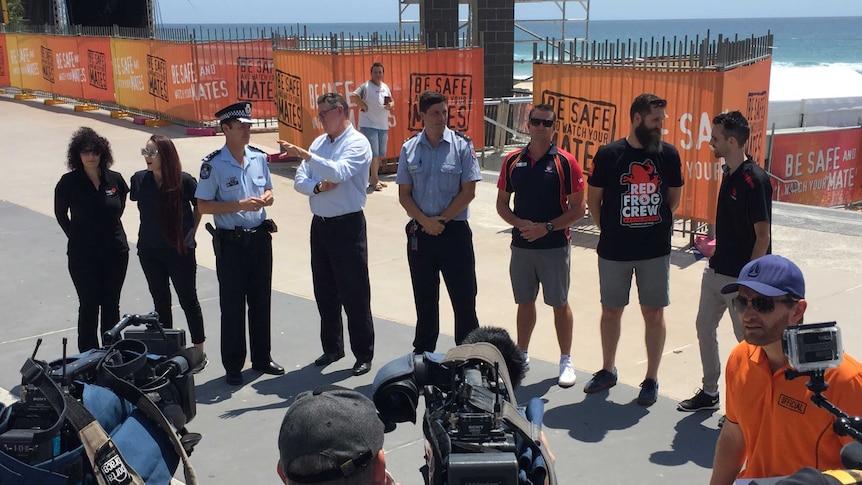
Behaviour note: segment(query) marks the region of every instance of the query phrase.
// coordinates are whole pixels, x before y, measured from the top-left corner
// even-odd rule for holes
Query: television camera
[[[409,354],[386,364],[376,375],[373,386],[373,400],[389,432],[398,422],[415,421],[419,395],[425,395],[425,409],[423,420],[423,432],[429,448],[426,483],[433,485],[463,485],[474,483],[507,485],[557,483],[549,452],[541,439],[542,401],[535,397],[524,410],[517,407],[509,372],[501,352],[491,343],[481,342],[456,347],[445,354]]]
[[[22,378],[19,400],[0,412],[0,451],[21,463],[33,465],[62,461],[57,458],[86,446],[84,435],[74,424],[73,408],[81,408],[103,422],[99,412],[108,406],[104,403],[119,396],[142,412],[140,419],[153,421],[176,443],[171,474],[178,464],[178,455],[185,461],[201,438],[201,434],[189,432],[185,427],[196,415],[194,379],[191,371],[201,364],[206,357],[195,347],[185,349],[185,331],[161,328],[158,314],[154,312],[144,315],[126,315],[110,330],[103,335],[103,347],[66,357],[67,339],[63,338],[63,358],[48,362],[35,359],[43,339],[37,341],[36,348],[21,370]],[[133,413],[119,405],[121,411],[104,412],[105,416],[119,414],[118,421],[128,419]],[[79,467],[68,475],[72,483],[85,477],[88,472]],[[130,329],[124,332],[130,326],[144,326],[144,330]]]

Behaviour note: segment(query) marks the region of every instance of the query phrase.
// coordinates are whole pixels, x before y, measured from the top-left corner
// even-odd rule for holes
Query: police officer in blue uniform
[[[448,100],[442,93],[427,90],[419,96],[419,112],[424,124],[424,130],[403,143],[399,159],[396,182],[399,187],[399,201],[411,218],[406,228],[408,242],[407,252],[417,315],[417,325],[413,344],[415,352],[435,351],[439,331],[439,280],[442,273],[453,307],[456,344],[461,344],[465,337],[478,326],[476,310],[477,287],[472,232],[467,221],[469,214],[469,204],[475,196],[475,186],[482,177],[472,143],[468,137],[448,128]]]
[[[276,231],[275,223],[266,219],[265,207],[273,204],[272,183],[265,152],[248,144],[250,139],[251,115],[251,103],[244,102],[231,105],[216,113],[225,137],[225,146],[203,158],[196,195],[200,212],[204,214],[213,214],[215,229],[208,223],[207,228],[213,236],[221,311],[221,354],[226,373],[226,382],[230,385],[241,385],[243,381],[241,372],[246,360],[245,316],[246,302],[248,306],[249,345],[253,369],[267,374],[284,375],[284,368],[271,360],[271,305],[272,249],[271,233]]]

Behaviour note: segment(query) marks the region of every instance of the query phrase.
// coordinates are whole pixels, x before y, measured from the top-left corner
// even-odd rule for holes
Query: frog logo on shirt
[[[635,162],[630,164],[629,172],[622,175],[619,183],[628,185],[628,190],[623,192],[621,196],[621,224],[630,227],[641,227],[654,225],[662,221],[660,210],[662,202],[662,196],[659,190],[661,180],[655,164],[652,160],[648,159],[642,162]]]

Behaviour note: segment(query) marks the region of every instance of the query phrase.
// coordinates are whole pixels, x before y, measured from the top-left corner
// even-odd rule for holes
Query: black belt
[[[318,215],[314,215],[314,219],[325,222],[336,221],[362,214],[362,210],[358,211],[341,215],[329,217],[320,216]]]
[[[445,221],[444,225],[465,224],[469,223],[468,222],[467,220],[451,220],[446,222]],[[419,224],[418,220],[414,219],[411,219],[411,223]]]

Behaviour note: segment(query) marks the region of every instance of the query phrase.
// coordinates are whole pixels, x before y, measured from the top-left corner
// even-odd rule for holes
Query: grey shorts
[[[609,260],[599,257],[598,262],[601,302],[607,308],[620,308],[628,306],[632,275],[634,273],[638,290],[639,302],[642,306],[653,307],[665,307],[669,305],[669,270],[670,254],[652,259],[631,261],[617,261]]]
[[[545,304],[554,307],[561,307],[567,303],[570,284],[570,247],[567,243],[564,247],[548,249],[527,249],[515,247],[511,247],[510,276],[515,302],[518,304],[535,302],[537,297],[540,283],[542,287]]]

